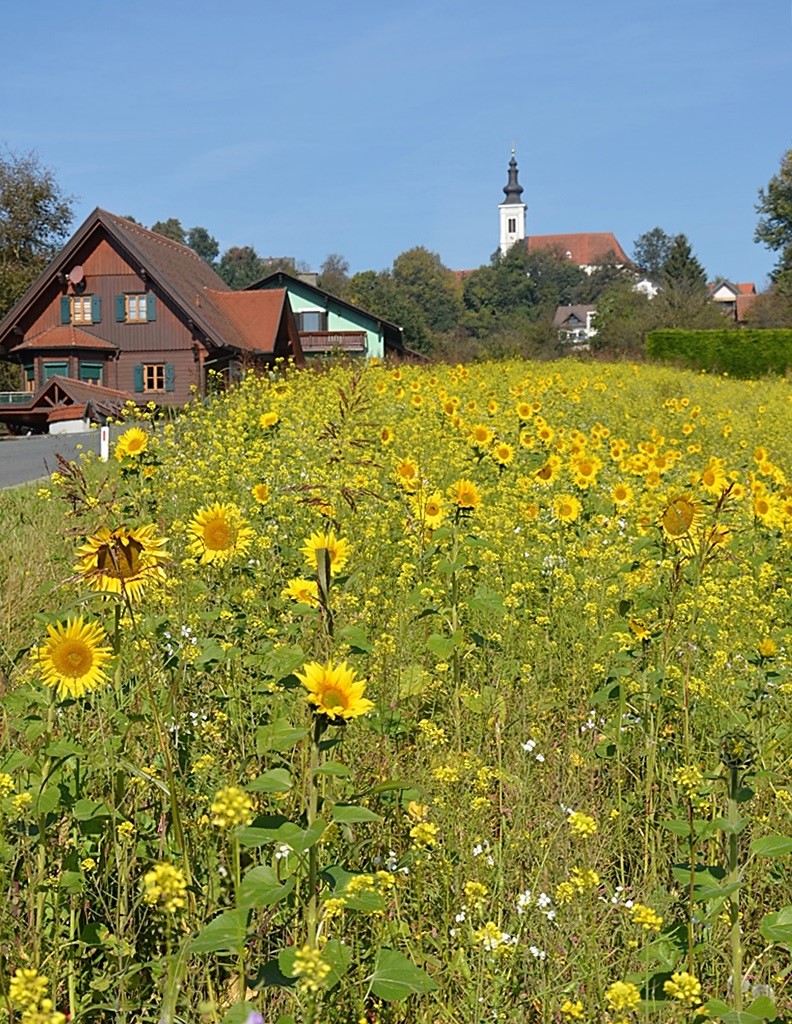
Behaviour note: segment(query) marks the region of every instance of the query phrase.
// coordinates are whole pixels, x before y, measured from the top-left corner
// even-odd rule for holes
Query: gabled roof
[[[70,419],[81,419],[103,420],[110,416],[119,415],[125,403],[133,398],[124,392],[62,376],[53,376],[36,392],[32,394],[27,402],[0,406],[0,421],[19,426],[41,427],[49,423]]]
[[[610,232],[584,233],[541,235],[530,236],[527,240],[528,251],[560,251],[563,255],[568,253],[572,262],[580,266],[600,266],[614,261],[619,264],[629,264],[630,260],[611,231]]]
[[[246,291],[265,290],[275,288],[301,288],[314,293],[326,302],[330,302],[359,315],[364,315],[377,324],[382,325],[383,334],[386,345],[400,352],[406,352],[403,342],[401,328],[379,316],[334,295],[315,285],[282,271],[278,271],[248,286]]]
[[[70,270],[74,255],[97,228],[103,227],[132,267],[142,272],[157,285],[181,311],[184,318],[210,344],[220,348],[232,348],[240,351],[271,352],[271,325],[266,321],[262,326],[262,331],[254,330],[254,321],[242,311],[231,317],[232,304],[227,299],[234,295],[236,304],[244,293],[234,292],[204,260],[190,248],[98,207],[88,217],[61,251],[0,323],[0,345],[22,312],[52,281],[55,275]]]
[[[756,285],[752,282],[734,283],[727,279],[723,278],[719,278],[707,285],[708,290],[711,295],[718,291],[720,288],[724,287],[731,291],[734,296],[752,296],[757,294]]]
[[[596,311],[596,305],[588,304],[571,304],[557,307],[553,320],[553,326],[560,327],[566,325],[573,316],[581,325],[586,325],[587,321],[587,315]]]
[[[233,326],[244,350],[252,352],[264,352],[269,354],[274,352],[280,326],[284,313],[284,307],[288,302],[288,292],[284,289],[277,289],[261,291],[224,291],[207,289],[205,293],[208,300]]]
[[[22,342],[9,351],[16,353],[27,350],[44,349],[90,349],[108,352],[117,351],[117,346],[103,339],[90,334],[72,325],[60,325],[53,328],[48,329],[33,337]]]

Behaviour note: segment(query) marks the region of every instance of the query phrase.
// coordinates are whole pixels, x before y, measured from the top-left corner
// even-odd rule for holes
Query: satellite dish
[[[70,272],[68,276],[70,281],[73,285],[77,285],[83,281],[85,276],[82,265],[75,265]]]

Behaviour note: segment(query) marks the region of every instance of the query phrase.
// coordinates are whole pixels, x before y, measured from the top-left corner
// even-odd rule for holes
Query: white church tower
[[[518,172],[514,149],[510,158],[507,185],[503,188],[506,198],[499,206],[500,228],[500,251],[503,256],[516,242],[525,239],[526,215],[526,206],[521,199],[523,188],[518,181]]]

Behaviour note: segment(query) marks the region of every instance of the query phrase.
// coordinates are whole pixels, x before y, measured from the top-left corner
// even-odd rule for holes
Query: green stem
[[[317,817],[318,811],[318,798],[320,755],[319,739],[323,731],[323,724],[317,715],[314,725],[311,742],[309,772],[309,793],[307,813],[307,828],[311,828]],[[308,943],[312,949],[316,947],[318,915],[318,855],[317,844],[315,843],[309,848],[309,863],[308,884],[309,894],[307,910],[307,929]]]
[[[729,894],[731,936],[732,980],[736,1010],[741,1012],[743,1005],[742,978],[742,950],[739,911],[739,886]],[[730,827],[729,838],[729,885],[737,885],[739,881],[739,856],[737,826],[738,816],[739,768],[731,767],[729,781],[728,818]]]

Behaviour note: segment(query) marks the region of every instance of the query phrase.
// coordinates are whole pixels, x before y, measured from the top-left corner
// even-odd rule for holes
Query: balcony
[[[364,352],[366,348],[367,336],[365,331],[312,331],[314,332],[300,332],[300,340],[303,353],[311,353],[335,351],[354,352]]]
[[[0,391],[0,405],[21,405],[28,404],[33,397],[33,392],[15,391]]]

